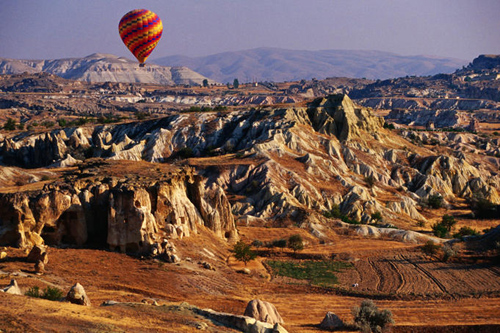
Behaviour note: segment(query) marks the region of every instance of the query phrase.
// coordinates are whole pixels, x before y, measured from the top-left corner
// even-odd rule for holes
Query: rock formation
[[[148,63],[148,66],[140,68],[136,62],[125,58],[107,54],[93,54],[83,58],[76,58],[45,60],[29,60],[7,59],[0,59],[0,74],[17,74],[25,72],[33,73],[44,72],[54,74],[64,78],[69,79],[91,82],[131,82],[154,83],[163,85],[186,84],[194,84],[201,85],[205,77],[185,67],[168,67],[160,66]],[[215,81],[208,79],[212,85]]]
[[[0,145],[0,154],[5,163],[21,166],[42,167],[65,160],[70,156],[83,156],[83,149],[94,157],[109,160],[145,161],[166,164],[180,159],[197,170],[183,173],[173,173],[171,179],[145,182],[123,181],[118,177],[95,177],[99,171],[91,171],[85,163],[80,164],[76,184],[49,187],[35,194],[6,194],[0,196],[0,220],[4,227],[0,239],[10,244],[41,244],[41,237],[50,243],[70,242],[81,245],[104,233],[110,247],[122,250],[145,250],[161,236],[186,237],[202,224],[226,240],[235,238],[233,214],[245,221],[264,223],[289,219],[306,227],[321,225],[322,213],[338,206],[342,215],[364,223],[373,223],[371,215],[379,211],[386,222],[395,224],[426,219],[417,208],[431,195],[441,194],[447,201],[479,195],[494,203],[500,203],[498,161],[493,158],[480,164],[462,152],[477,148],[495,155],[499,143],[473,134],[459,133],[401,131],[402,137],[383,128],[384,120],[372,115],[369,109],[357,106],[344,94],[315,100],[306,106],[283,108],[264,108],[225,113],[209,112],[177,114],[155,120],[80,128],[69,128],[21,138],[6,138]],[[456,150],[443,152],[421,146],[441,142]],[[238,199],[229,204],[226,193],[230,193]],[[195,158],[187,160],[185,154]]]
[[[18,282],[14,279],[12,279],[10,283],[7,287],[0,290],[1,291],[9,294],[18,295],[23,295],[23,294],[17,283]]]
[[[75,304],[87,306],[91,306],[91,303],[82,285],[78,283],[72,286],[72,287],[65,298],[65,301]]]
[[[43,264],[47,264],[48,262],[48,258],[47,247],[43,245],[34,245],[30,251],[26,259],[27,262],[36,263],[39,261],[43,262]]]
[[[338,316],[331,312],[327,312],[324,318],[320,324],[319,325],[320,329],[331,330],[337,330],[345,326],[343,322]]]
[[[255,299],[248,303],[244,313],[244,316],[252,317],[262,322],[269,323],[273,325],[278,323],[279,324],[283,324],[284,322],[282,318],[274,305],[268,302]]]
[[[102,246],[106,244],[112,249],[135,252],[148,252],[153,244],[168,236],[179,237],[187,237],[203,226],[211,230],[219,237],[230,240],[237,239],[237,233],[229,202],[224,193],[216,186],[205,188],[205,179],[194,174],[193,170],[188,168],[175,171],[161,180],[150,178],[137,181],[129,178],[101,177],[100,181],[93,178],[75,182],[71,185],[67,183],[54,183],[39,191],[0,195],[1,211],[4,215],[0,217],[0,221],[3,228],[0,237],[0,242],[25,247],[45,243],[51,245],[67,244],[81,246],[88,243],[92,243]],[[30,262],[37,262],[45,250],[44,246],[35,246],[28,257]]]

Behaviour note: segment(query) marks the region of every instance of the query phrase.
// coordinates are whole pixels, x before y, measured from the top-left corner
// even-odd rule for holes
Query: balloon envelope
[[[124,15],[120,21],[119,26],[119,33],[124,43],[142,65],[156,46],[162,35],[163,27],[160,18],[154,13],[145,9],[135,9]]]

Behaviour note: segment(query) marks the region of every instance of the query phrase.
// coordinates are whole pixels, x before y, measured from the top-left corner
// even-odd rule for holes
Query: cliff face
[[[194,177],[192,182],[173,183],[166,186],[145,187],[140,190],[130,189],[130,184],[113,186],[102,184],[86,191],[109,201],[112,208],[102,208],[114,230],[108,232],[108,244],[118,247],[127,246],[129,232],[118,231],[125,225],[124,220],[134,225],[135,234],[131,237],[147,243],[164,222],[171,230],[184,235],[203,224],[222,237],[231,238],[233,232],[231,212],[243,221],[280,222],[291,220],[295,223],[317,225],[322,219],[321,213],[339,205],[343,214],[362,222],[373,222],[372,214],[380,211],[385,221],[398,225],[426,219],[419,211],[419,204],[431,195],[440,194],[447,200],[480,196],[494,203],[500,203],[498,192],[500,181],[495,158],[482,160],[478,165],[477,156],[444,149],[437,150],[420,145],[424,138],[417,139],[417,134],[403,132],[403,137],[383,128],[383,120],[372,115],[368,109],[355,105],[346,95],[337,95],[315,100],[308,107],[267,108],[225,113],[186,113],[144,122],[81,128],[72,128],[16,139],[8,138],[0,145],[4,162],[14,165],[41,166],[77,163],[91,155],[109,160],[121,160],[159,162],[163,165],[175,161],[191,165],[207,181],[201,181]],[[474,135],[453,138],[441,135],[435,138],[426,138],[427,142],[454,142],[461,151],[477,150],[476,141],[487,140]],[[485,148],[494,152],[499,143],[485,141]],[[230,207],[224,193],[230,193],[233,201]],[[83,207],[91,201],[78,196]],[[22,199],[16,204],[21,208]],[[175,228],[169,226],[174,221]],[[88,230],[95,227],[87,225]]]
[[[148,179],[136,180],[128,178],[106,177],[86,178],[72,182],[61,182],[48,185],[42,190],[0,195],[0,243],[24,247],[44,243],[54,245],[66,244],[79,246],[90,245],[104,246],[121,251],[146,252],[155,242],[159,242],[166,237],[188,237],[202,226],[211,230],[219,237],[229,240],[237,240],[237,233],[229,202],[221,189],[216,187],[207,190],[203,177],[194,175],[192,169],[184,169],[159,180]]]

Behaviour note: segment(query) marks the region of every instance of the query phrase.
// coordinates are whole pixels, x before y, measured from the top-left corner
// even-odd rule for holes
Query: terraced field
[[[446,263],[429,259],[422,254],[407,252],[402,252],[397,254],[361,259],[354,263],[359,279],[357,288],[362,291],[383,294],[416,295],[442,295],[447,294],[455,296],[461,296],[491,294],[500,291],[500,268],[496,266],[481,264]]]

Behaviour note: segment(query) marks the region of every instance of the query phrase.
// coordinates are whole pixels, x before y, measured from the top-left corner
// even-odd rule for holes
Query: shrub
[[[285,239],[277,239],[272,241],[272,245],[273,247],[284,248],[287,246],[287,240]]]
[[[457,223],[454,217],[450,215],[446,214],[442,217],[442,221],[441,224],[443,224],[446,228],[448,232],[448,234],[456,223]]]
[[[251,250],[251,246],[242,241],[238,241],[234,246],[232,250],[234,256],[236,260],[244,262],[245,266],[246,266],[248,262],[255,259],[256,257],[256,253]]]
[[[371,175],[366,177],[365,176],[364,180],[367,186],[371,188],[375,185],[376,181],[375,177]]]
[[[444,238],[448,236],[448,231],[446,227],[446,226],[441,223],[436,223],[432,226],[433,234],[436,236],[442,238]]]
[[[475,196],[471,201],[471,207],[474,212],[475,217],[481,219],[497,218],[500,217],[499,208],[495,204],[491,202],[487,199],[481,196]]]
[[[352,313],[354,317],[354,322],[359,328],[363,332],[382,332],[387,328],[389,324],[393,324],[394,322],[391,311],[385,309],[380,311],[373,301],[369,300],[365,300],[361,302],[361,306],[353,308]]]
[[[40,295],[39,287],[37,286],[35,286],[29,289],[29,290],[25,292],[25,295],[28,296],[32,297],[41,298],[41,293]]]
[[[41,294],[38,286],[35,286],[31,288],[24,294],[27,296],[46,299],[56,301],[60,300],[63,296],[63,292],[59,289],[54,287],[47,286]]]
[[[418,220],[417,222],[417,226],[422,228],[426,226],[426,222],[423,220]]]
[[[47,121],[44,121],[40,124],[46,128],[50,128],[54,126],[54,122],[46,120]]]
[[[456,256],[457,255],[457,251],[450,245],[447,244],[443,246],[443,261],[446,262],[451,258]]]
[[[378,211],[372,214],[371,215],[372,220],[375,220],[378,224],[378,222],[382,221],[382,214]]]
[[[474,236],[479,235],[479,232],[467,226],[462,226],[459,231],[452,236],[455,238],[460,238],[466,236]]]
[[[428,240],[421,248],[422,252],[423,252],[428,255],[433,255],[437,254],[438,250],[440,249],[440,245],[436,244],[431,240]]]
[[[261,241],[257,239],[256,239],[252,242],[252,246],[257,247],[263,247],[264,243]]]
[[[42,298],[55,301],[58,300],[59,300],[63,297],[63,293],[60,289],[53,287],[47,286],[44,290],[43,295],[42,293]]]
[[[147,119],[145,118],[149,115],[147,113],[138,111],[139,112],[135,112],[134,116],[135,116],[137,120],[142,120]]]
[[[295,254],[296,252],[304,249],[303,239],[302,238],[300,234],[296,234],[289,237],[287,246],[294,251]]]
[[[383,127],[390,130],[394,130],[395,129],[395,125],[392,123],[384,123]]]
[[[6,130],[11,131],[16,129],[16,121],[10,118],[7,118],[7,122],[4,124],[3,128]]]
[[[67,121],[65,119],[61,118],[62,119],[58,119],[58,125],[61,127],[66,127],[67,125]]]
[[[442,196],[438,194],[439,195],[432,195],[428,197],[427,201],[427,205],[432,208],[434,209],[438,209],[442,207],[443,205],[443,198]]]

